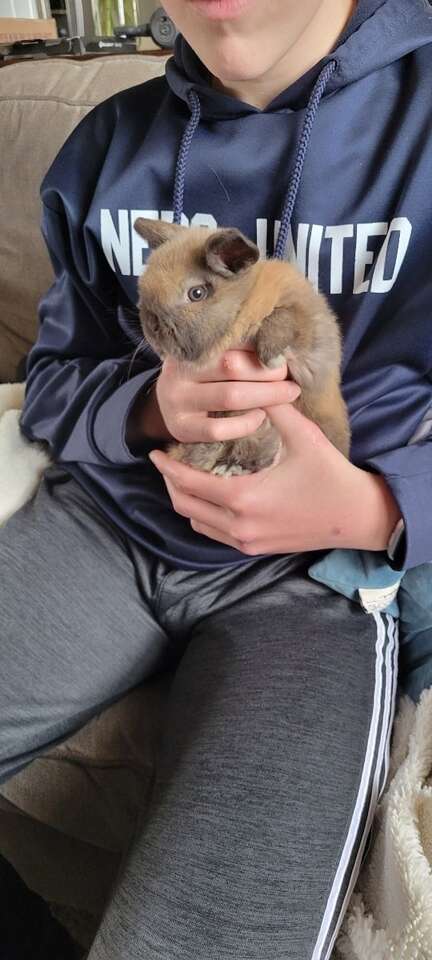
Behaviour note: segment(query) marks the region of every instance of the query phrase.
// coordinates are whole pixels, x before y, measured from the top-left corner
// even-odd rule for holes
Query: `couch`
[[[42,896],[84,949],[91,943],[119,864],[151,789],[161,720],[172,677],[168,673],[142,685],[94,719],[69,740],[42,756],[0,788],[0,854],[10,861],[29,886]],[[116,56],[87,61],[55,60],[22,63],[0,68],[0,128],[3,134],[0,161],[0,214],[2,226],[0,242],[0,523],[2,515],[1,493],[16,475],[23,456],[35,485],[44,466],[43,454],[20,438],[18,424],[24,387],[4,385],[22,378],[22,362],[36,336],[38,299],[51,281],[51,267],[40,236],[38,187],[45,171],[69,132],[93,105],[116,91],[164,72],[163,59],[140,56]],[[396,724],[388,787],[380,803],[369,858],[364,865],[334,955],[341,960],[432,960],[432,691],[424,692],[417,710],[409,699],[402,702]],[[30,487],[21,497],[21,503],[31,492]],[[12,462],[5,465],[5,449]]]
[[[136,690],[95,719],[69,741],[41,757],[0,789],[0,851],[15,867],[27,884],[44,898],[83,946],[87,946],[97,925],[123,851],[133,831],[137,814],[150,789],[160,715],[170,682],[169,673]],[[40,214],[39,185],[47,168],[72,129],[95,104],[122,89],[163,74],[166,60],[162,56],[119,55],[89,60],[51,59],[18,63],[0,68],[0,126],[2,143],[0,157],[0,384],[22,379],[24,359],[37,333],[37,303],[52,281],[52,268],[39,230]]]

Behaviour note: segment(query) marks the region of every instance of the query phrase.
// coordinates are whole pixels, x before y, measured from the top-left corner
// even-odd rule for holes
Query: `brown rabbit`
[[[153,250],[146,269],[139,280],[139,302],[140,318],[145,338],[162,359],[168,355],[195,366],[203,365],[217,355],[243,342],[251,343],[264,367],[274,368],[287,361],[291,378],[300,385],[302,391],[294,406],[319,426],[328,438],[346,457],[349,453],[350,433],[347,413],[340,389],[341,338],[337,322],[326,301],[290,263],[278,260],[259,260],[259,249],[237,229],[187,228],[163,222],[139,218],[133,226]],[[205,443],[171,443],[167,452],[175,458],[202,470],[225,476],[255,472],[273,463],[280,449],[280,437],[267,418],[254,434],[237,440]],[[235,414],[222,412],[213,416],[231,416]]]

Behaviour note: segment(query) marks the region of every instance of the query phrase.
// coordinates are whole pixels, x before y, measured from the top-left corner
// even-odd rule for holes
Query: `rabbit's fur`
[[[262,364],[272,369],[287,361],[291,378],[299,384],[302,392],[294,405],[318,425],[333,444],[345,455],[349,453],[350,433],[347,413],[340,389],[341,338],[337,321],[323,296],[288,261],[260,260],[258,248],[236,228],[187,228],[163,222],[139,218],[134,225],[138,233],[147,240],[152,250],[146,270],[139,279],[139,307],[141,324],[146,339],[162,359],[168,355],[198,367],[229,349],[242,343],[252,344]],[[267,419],[254,434],[237,440],[205,443],[172,443],[167,450],[170,455],[201,470],[223,475],[255,472],[273,463],[279,451],[280,437]],[[213,416],[229,416],[235,413],[222,412]],[[191,300],[198,292],[204,299]]]

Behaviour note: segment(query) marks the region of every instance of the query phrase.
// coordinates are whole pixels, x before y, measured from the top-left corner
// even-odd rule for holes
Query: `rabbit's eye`
[[[203,286],[197,286],[193,287],[188,290],[188,298],[193,302],[201,301],[207,298],[208,294],[208,290],[206,286],[202,285]]]

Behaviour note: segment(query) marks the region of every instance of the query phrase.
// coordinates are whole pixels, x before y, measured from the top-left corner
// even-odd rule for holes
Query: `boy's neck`
[[[263,110],[271,101],[303,75],[324,57],[329,54],[336,44],[354,11],[358,0],[323,0],[316,13],[299,35],[293,37],[292,43],[284,56],[264,76],[244,81],[222,81],[215,76],[212,85],[228,94]]]

